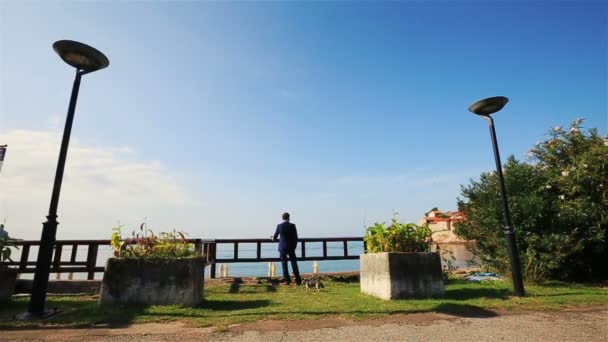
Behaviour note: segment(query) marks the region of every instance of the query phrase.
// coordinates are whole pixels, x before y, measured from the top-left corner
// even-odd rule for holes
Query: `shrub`
[[[606,279],[608,275],[608,260],[605,256],[608,249],[608,141],[594,129],[584,130],[580,127],[584,121],[580,119],[573,122],[569,129],[553,128],[546,140],[538,143],[529,153],[530,160],[526,163],[509,158],[504,168],[505,178],[512,218],[525,277],[530,280],[560,279],[575,280]],[[461,188],[463,198],[458,201],[459,210],[465,213],[467,220],[455,225],[457,234],[465,239],[476,241],[469,245],[471,251],[485,268],[506,274],[510,273],[503,232],[503,216],[497,177],[494,173],[482,173],[480,178]]]
[[[173,230],[172,232],[161,232],[155,235],[152,230],[145,228],[145,223],[141,224],[139,232],[132,232],[132,238],[128,239],[123,239],[121,235],[122,226],[113,228],[113,232],[111,240],[111,245],[114,251],[113,256],[119,258],[178,258],[196,256],[198,255],[194,248],[193,244],[188,242],[184,233]]]
[[[372,253],[383,252],[426,252],[430,251],[432,241],[430,228],[426,225],[419,226],[413,223],[399,223],[395,215],[393,216],[391,225],[386,228],[386,223],[375,223],[374,226],[368,227],[364,239],[367,248],[366,252]]]

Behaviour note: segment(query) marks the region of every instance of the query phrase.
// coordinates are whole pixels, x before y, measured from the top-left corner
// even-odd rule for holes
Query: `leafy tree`
[[[530,160],[525,164],[510,156],[504,168],[505,178],[511,212],[525,275],[529,280],[560,279],[605,279],[608,275],[608,231],[608,139],[601,136],[596,129],[581,130],[583,119],[577,119],[567,130],[557,127],[552,130],[546,140],[537,144],[529,153]],[[497,272],[508,273],[509,265],[503,233],[503,220],[497,176],[491,172],[482,174],[479,180],[471,180],[470,184],[461,187],[462,199],[458,200],[459,209],[465,213],[467,220],[456,224],[456,233],[467,240],[472,240],[469,247],[482,265]]]

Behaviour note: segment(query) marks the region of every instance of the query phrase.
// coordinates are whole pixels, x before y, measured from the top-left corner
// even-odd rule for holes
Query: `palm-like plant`
[[[141,223],[139,232],[132,232],[132,238],[128,239],[123,239],[121,235],[122,226],[114,227],[111,242],[114,252],[114,257],[123,258],[175,258],[195,256],[198,254],[195,250],[193,244],[188,242],[185,233],[174,230],[171,232],[161,232],[157,235],[151,230],[146,228],[146,223]]]
[[[388,252],[429,252],[432,241],[431,231],[427,224],[420,226],[413,223],[402,223],[398,222],[396,215],[394,215],[390,226],[386,227],[386,223],[376,223],[372,226],[367,228],[364,240],[366,244],[367,253]]]

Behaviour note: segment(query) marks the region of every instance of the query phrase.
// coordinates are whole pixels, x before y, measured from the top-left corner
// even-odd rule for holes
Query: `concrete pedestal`
[[[102,284],[99,304],[126,303],[168,305],[175,304],[189,306],[196,306],[202,303],[203,292],[204,260],[201,256],[194,258],[164,259],[124,259],[110,258],[107,263]]]
[[[0,268],[0,302],[5,302],[10,300],[13,294],[16,280],[18,272],[16,269],[8,268]]]
[[[440,296],[444,294],[444,287],[440,256],[436,253],[372,253],[360,255],[360,280],[361,292],[386,300],[420,297]]]

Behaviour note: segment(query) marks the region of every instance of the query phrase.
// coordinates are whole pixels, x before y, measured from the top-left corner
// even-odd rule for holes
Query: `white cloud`
[[[133,228],[146,217],[152,226],[163,230],[175,227],[181,229],[197,219],[192,215],[201,215],[207,207],[192,195],[165,171],[160,161],[144,162],[135,160],[136,154],[130,147],[112,147],[96,148],[85,146],[73,138],[69,148],[59,206],[59,223],[58,238],[86,238],[91,239],[108,238],[112,227],[119,221]],[[7,230],[17,238],[38,239],[41,231],[41,225],[48,210],[61,138],[59,134],[48,131],[14,130],[0,134],[0,142],[9,145],[0,177],[0,219],[7,217]]]
[[[204,238],[265,237],[271,234],[283,211],[291,211],[303,237],[352,235],[363,235],[363,216],[370,222],[390,219],[391,208],[395,208],[405,221],[417,221],[424,212],[435,205],[448,210],[454,208],[460,176],[445,173],[450,170],[417,170],[413,168],[404,174],[380,176],[352,176],[328,179],[319,183],[311,182],[305,191],[265,193],[256,188],[238,187],[221,175],[193,175],[197,180],[181,177],[177,179],[170,174],[161,161],[141,161],[135,151],[127,146],[90,147],[73,137],[70,145],[59,206],[58,239],[108,239],[112,228],[119,221],[130,229],[136,228],[146,217],[150,227],[157,231],[175,228],[185,231],[191,236]],[[60,134],[48,131],[12,130],[0,134],[0,143],[9,145],[0,177],[0,220],[8,216],[7,229],[14,237],[26,239],[39,239],[42,225],[48,210],[60,142]],[[204,189],[207,202],[197,193],[197,189]]]

